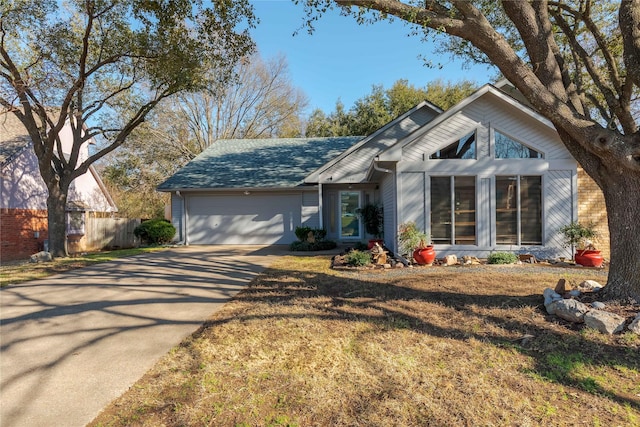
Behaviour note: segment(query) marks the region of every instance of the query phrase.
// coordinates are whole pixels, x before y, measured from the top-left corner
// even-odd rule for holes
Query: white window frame
[[[337,203],[338,215],[339,222],[338,233],[340,240],[361,240],[363,236],[362,229],[362,222],[359,218],[358,223],[358,234],[353,236],[344,236],[342,233],[343,228],[342,219],[342,196],[344,193],[357,194],[358,200],[358,204],[357,209],[362,207],[362,191],[352,190],[341,190],[338,197],[339,203]],[[357,215],[355,211],[353,215]]]

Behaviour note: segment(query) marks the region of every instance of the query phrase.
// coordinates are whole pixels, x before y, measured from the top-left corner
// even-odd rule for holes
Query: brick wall
[[[29,256],[39,251],[43,250],[44,242],[48,238],[47,229],[47,210],[0,209],[0,262],[3,262],[30,258]],[[39,232],[39,236],[35,238],[35,232]]]
[[[609,234],[606,209],[605,204],[604,197],[600,189],[594,181],[586,174],[582,168],[578,167],[578,221],[584,224],[593,223],[596,225],[596,229],[599,234],[596,247],[600,250],[605,259],[609,259],[610,255]]]

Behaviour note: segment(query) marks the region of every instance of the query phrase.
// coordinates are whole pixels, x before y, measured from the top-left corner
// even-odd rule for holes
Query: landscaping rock
[[[603,303],[598,301],[596,301],[591,304],[592,308],[600,310],[604,309],[607,306]]]
[[[631,323],[628,327],[629,330],[639,335],[640,335],[640,313]]]
[[[562,296],[550,288],[546,288],[543,292],[544,300],[544,304],[546,309],[549,314],[555,314],[555,302],[562,300]]]
[[[585,325],[589,327],[597,330],[603,333],[612,334],[622,331],[624,328],[625,322],[625,318],[616,314],[600,310],[591,310],[585,313],[583,317]]]
[[[43,251],[42,251],[35,254],[31,255],[30,260],[31,263],[48,262],[52,261],[52,258],[51,253]]]
[[[597,281],[591,280],[585,280],[578,285],[578,288],[584,292],[585,291],[596,291],[602,288],[603,286],[599,283]]]
[[[554,311],[555,315],[564,319],[571,322],[578,323],[584,323],[584,315],[589,311],[589,307],[587,305],[575,300],[569,299],[563,299],[553,303],[555,307],[554,306]]]
[[[448,255],[444,257],[444,265],[448,266],[455,265],[458,263],[457,256],[455,255]]]
[[[555,288],[555,292],[561,295],[562,295],[569,291],[571,289],[566,286],[566,280],[562,278],[561,280],[560,278]]]

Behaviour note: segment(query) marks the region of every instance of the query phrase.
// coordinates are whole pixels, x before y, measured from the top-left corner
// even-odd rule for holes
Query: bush
[[[315,241],[317,242],[312,243],[305,241],[298,241],[291,243],[289,249],[292,251],[313,251],[328,250],[336,248],[337,246],[336,242],[327,240]]]
[[[345,255],[345,260],[348,265],[353,266],[366,266],[371,264],[371,253],[367,251],[362,251],[354,250]]]
[[[134,235],[139,238],[144,242],[151,245],[158,244],[165,244],[170,242],[174,237],[176,233],[175,227],[168,221],[164,219],[152,219],[142,223],[134,229]]]
[[[310,227],[304,226],[298,226],[295,230],[295,234],[299,241],[303,242],[307,241],[309,233],[313,233],[314,239],[317,241],[325,239],[327,232],[325,229],[315,229]]]
[[[515,253],[505,252],[496,252],[491,254],[490,254],[487,260],[488,264],[512,264],[518,262],[518,258]]]

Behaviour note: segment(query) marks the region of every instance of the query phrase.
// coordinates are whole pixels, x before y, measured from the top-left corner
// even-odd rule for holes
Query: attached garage
[[[301,207],[302,203],[302,194],[255,194],[250,192],[246,195],[197,195],[185,197],[186,221],[187,228],[186,241],[190,244],[288,244],[296,240],[295,228],[302,223]]]

